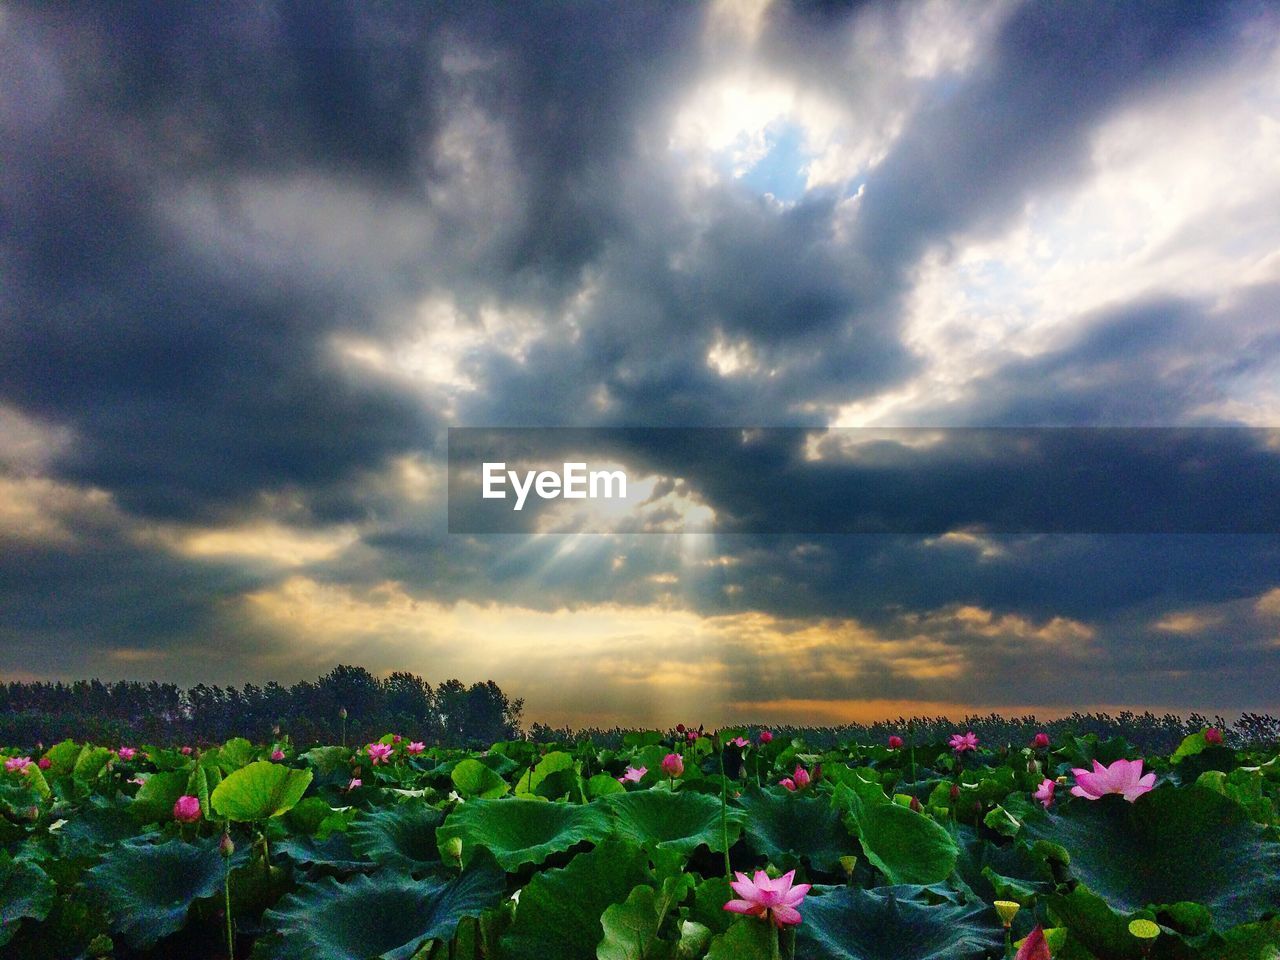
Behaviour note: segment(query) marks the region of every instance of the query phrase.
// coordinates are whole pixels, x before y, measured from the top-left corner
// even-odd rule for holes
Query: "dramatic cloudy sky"
[[[706,4],[0,5],[0,677],[125,677],[217,682],[313,677],[338,662],[497,682],[526,699],[528,719],[572,723],[867,719],[897,712],[1132,707],[1234,711],[1280,707],[1280,536],[986,535],[959,529],[933,536],[449,535],[445,521],[445,440],[448,426],[1280,426],[1280,12],[1267,3],[878,3],[727,0]],[[714,460],[703,459],[671,501],[715,510]]]

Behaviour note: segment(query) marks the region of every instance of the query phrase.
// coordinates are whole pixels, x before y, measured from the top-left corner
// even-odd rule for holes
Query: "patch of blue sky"
[[[805,149],[805,137],[802,128],[790,123],[780,122],[771,125],[765,132],[766,153],[745,172],[738,177],[739,183],[762,195],[768,194],[785,203],[797,202],[805,193],[808,179],[808,165],[812,157]]]

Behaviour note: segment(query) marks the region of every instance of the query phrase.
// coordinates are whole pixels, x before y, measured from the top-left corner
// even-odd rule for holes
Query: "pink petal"
[[[1041,926],[1037,925],[1023,942],[1016,955],[1015,960],[1052,960]]]
[[[731,889],[741,897],[748,900],[754,900],[758,898],[758,891],[754,884],[746,880],[736,881],[730,883]]]
[[[725,903],[723,909],[732,912],[740,914],[748,915],[760,909],[758,905],[746,900],[734,899]]]
[[[798,906],[806,896],[811,888],[811,884],[801,884],[793,886],[787,893],[783,899],[784,906],[793,907]]]
[[[796,925],[800,923],[802,918],[799,912],[793,906],[775,906],[771,912],[776,924],[780,927],[784,925]]]

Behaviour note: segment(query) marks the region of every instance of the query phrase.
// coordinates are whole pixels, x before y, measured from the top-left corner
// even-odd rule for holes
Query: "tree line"
[[[49,744],[67,738],[105,743],[199,744],[220,742],[237,735],[262,743],[288,735],[296,746],[340,742],[344,735],[352,743],[394,732],[418,741],[455,746],[485,744],[520,736],[523,700],[509,698],[494,681],[467,684],[452,678],[434,686],[419,676],[401,670],[381,679],[360,666],[340,665],[313,682],[303,681],[287,686],[274,682],[223,687],[200,684],[185,690],[172,683],[88,680],[43,682],[9,682],[0,686],[0,743],[18,745]]]

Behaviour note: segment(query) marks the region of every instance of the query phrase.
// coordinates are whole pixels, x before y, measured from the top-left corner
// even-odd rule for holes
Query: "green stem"
[[[727,879],[732,879],[732,874],[729,853],[729,849],[727,825],[727,778],[724,771],[722,754],[722,763],[721,816],[721,822],[722,842],[724,853],[725,874]]]
[[[234,960],[234,937],[232,913],[230,890],[230,862],[227,858],[224,862],[224,909],[226,921],[226,937],[228,956],[228,960]]]
[[[1012,936],[1010,926],[1005,926],[1005,957],[1008,959],[1013,957]]]
[[[770,923],[771,931],[772,931],[770,949],[770,956],[771,960],[781,960],[780,942],[779,931],[776,926]]]

